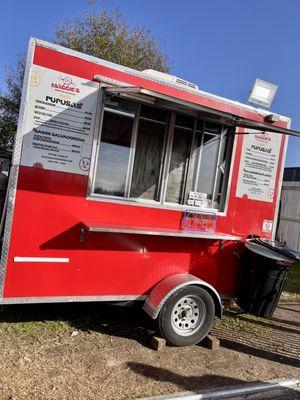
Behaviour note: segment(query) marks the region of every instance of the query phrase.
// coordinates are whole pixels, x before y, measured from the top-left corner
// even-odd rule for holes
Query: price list
[[[95,122],[95,117],[98,93],[97,84],[72,76],[66,76],[55,71],[40,67],[34,66],[29,86],[28,101],[26,120],[26,127],[23,140],[22,165],[82,174],[89,173],[91,151]]]

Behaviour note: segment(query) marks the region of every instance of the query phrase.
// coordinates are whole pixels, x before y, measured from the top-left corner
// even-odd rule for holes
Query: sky
[[[150,1],[140,0],[106,0],[107,9],[118,7],[130,24],[146,26],[162,43],[162,48],[173,62],[171,73],[197,84],[201,90],[246,103],[254,81],[257,77],[276,84],[279,88],[272,106],[272,111],[292,118],[292,128],[300,131],[300,26],[299,22],[300,8],[300,0],[154,0]],[[0,19],[0,91],[5,90],[5,68],[15,64],[18,54],[26,53],[30,36],[51,41],[56,27],[64,22],[73,20],[86,11],[98,11],[101,7],[101,1],[75,0],[53,0],[49,1],[33,0],[2,0]],[[287,155],[286,166],[300,166],[300,138],[290,138]]]

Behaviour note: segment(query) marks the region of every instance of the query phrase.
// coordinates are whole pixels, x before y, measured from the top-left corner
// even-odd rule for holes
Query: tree
[[[164,72],[169,72],[171,64],[168,57],[161,49],[161,43],[153,36],[149,30],[142,26],[130,26],[118,9],[108,12],[104,7],[99,14],[92,13],[88,13],[72,22],[68,22],[57,28],[53,42],[72,49],[129,67],[139,70],[150,68]],[[8,148],[12,147],[17,125],[25,65],[25,57],[20,57],[15,67],[11,68],[6,77],[7,91],[0,94],[0,146]]]
[[[0,95],[0,146],[8,149],[12,148],[17,127],[18,118],[20,105],[23,82],[23,79],[25,67],[25,57],[20,57],[16,65],[8,71],[5,78],[8,90],[5,94]]]
[[[109,14],[104,8],[100,14],[87,14],[82,18],[78,18],[72,23],[67,23],[56,29],[54,42],[66,47],[113,62],[140,70],[151,68],[164,72],[168,72],[170,68],[168,57],[160,50],[160,44],[145,27],[130,27],[125,19],[118,10],[114,10]]]

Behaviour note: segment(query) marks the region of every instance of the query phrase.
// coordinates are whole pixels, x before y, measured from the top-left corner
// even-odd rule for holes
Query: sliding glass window
[[[169,112],[151,107],[134,103],[114,96],[113,98],[105,101],[101,138],[97,158],[97,164],[93,192],[98,194],[129,198],[160,201],[161,170],[169,116]]]
[[[94,188],[94,192],[100,194],[125,197],[125,193],[128,174],[129,159],[132,141],[134,121],[137,105],[132,103],[125,102],[121,100],[115,101],[111,100],[107,102],[108,109],[105,106],[102,125],[101,142],[99,148],[97,165]]]
[[[225,158],[225,145],[231,146],[232,141],[226,139],[230,132],[221,125],[209,123],[198,119],[194,119],[190,126],[182,127],[175,126],[171,154],[171,158],[166,191],[166,202],[192,206],[202,208],[221,209],[225,195],[222,189],[224,180],[223,176],[229,172],[230,161],[230,157]],[[230,155],[227,151],[227,156]]]
[[[204,121],[193,116],[174,112],[142,104],[115,96],[108,97],[105,99],[100,139],[94,173],[92,193],[97,195],[114,197],[137,201],[152,202],[192,206],[197,208],[216,209],[220,210],[224,208],[224,203],[232,149],[233,137],[229,129],[219,124]]]
[[[168,176],[166,196],[166,202],[181,204],[183,203],[186,189],[186,184],[189,167],[189,163],[192,143],[193,135],[194,118],[178,114],[176,115],[171,156]]]
[[[130,193],[130,197],[159,201],[159,192],[161,180],[161,170],[163,159],[163,151],[166,138],[167,126],[168,118],[169,116],[167,112],[145,106],[141,106],[137,135],[137,139],[135,149],[134,165]]]

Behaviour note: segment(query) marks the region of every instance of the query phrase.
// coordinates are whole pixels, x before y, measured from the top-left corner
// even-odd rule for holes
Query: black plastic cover
[[[253,238],[255,239],[251,239],[251,242],[259,244],[269,249],[279,253],[280,254],[295,260],[300,260],[300,253],[277,241],[269,239],[261,238]]]

